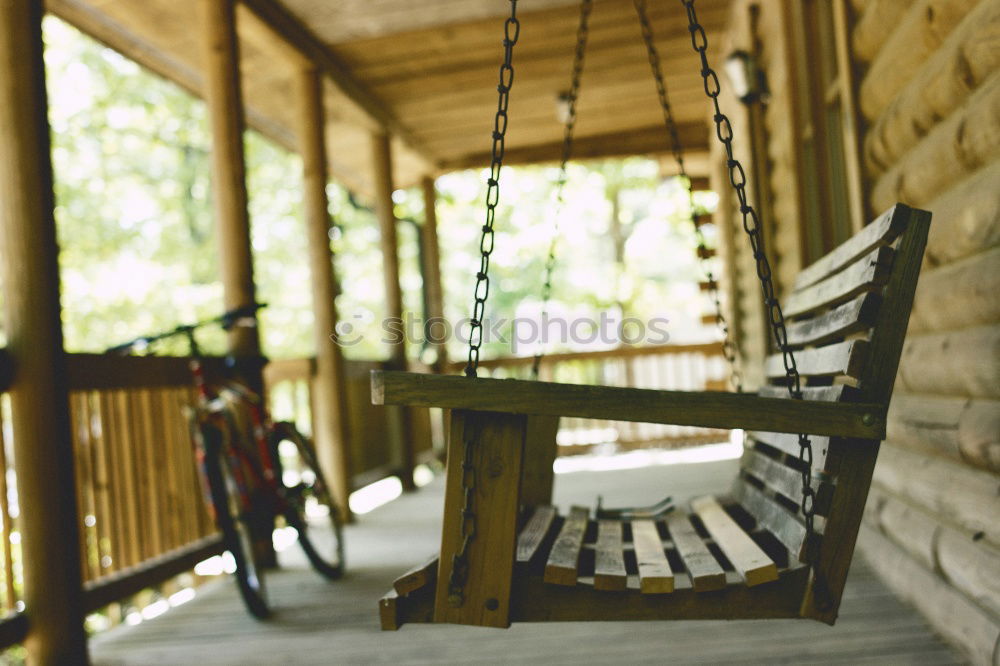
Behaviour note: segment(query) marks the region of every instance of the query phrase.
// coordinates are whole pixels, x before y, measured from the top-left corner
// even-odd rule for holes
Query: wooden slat
[[[842,375],[856,379],[861,377],[867,357],[868,342],[864,340],[848,340],[823,347],[800,350],[793,352],[800,375],[804,377],[831,376]],[[773,354],[767,358],[765,370],[768,378],[783,378],[786,374],[781,354]]]
[[[859,396],[859,391],[854,387],[842,384],[837,385],[813,387],[802,387],[802,393],[803,399],[809,401],[832,402],[852,402]],[[782,398],[791,398],[785,386],[765,385],[758,390],[758,394],[763,397]]]
[[[598,534],[595,549],[595,561],[594,584],[595,589],[606,591],[621,591],[625,589],[627,580],[623,551],[623,531],[621,522],[613,520],[603,520],[598,522]]]
[[[670,536],[677,551],[687,570],[693,589],[697,592],[703,592],[723,589],[726,585],[726,577],[725,572],[708,549],[686,516],[676,512],[667,517],[666,521]]]
[[[520,563],[526,563],[531,561],[550,529],[557,512],[554,506],[539,506],[534,508],[532,515],[518,537],[516,556],[516,561]]]
[[[546,365],[564,362],[609,359],[618,360],[639,357],[664,356],[675,356],[687,354],[698,354],[708,356],[723,356],[722,346],[718,343],[669,344],[644,346],[626,346],[610,349],[580,352],[571,352],[548,354],[543,358],[543,372]],[[500,367],[530,367],[534,360],[534,356],[515,356],[486,359],[481,359],[479,367],[489,369]],[[454,372],[459,373],[465,368],[465,361],[450,363],[449,368]]]
[[[509,600],[515,553],[521,461],[526,422],[524,416],[463,411],[452,412],[449,437],[444,516],[440,554],[441,565],[436,588],[434,614],[435,621],[482,626],[509,627]],[[462,543],[463,508],[466,500],[463,484],[466,442],[474,442],[471,461],[478,472],[473,502],[476,515],[476,537],[469,546],[467,553],[468,570],[460,604],[453,604],[448,586],[454,556]]]
[[[572,506],[549,554],[544,573],[544,579],[546,583],[572,586],[577,584],[579,557],[588,522],[589,508],[578,506]]]
[[[788,550],[793,561],[799,559],[803,551],[806,533],[805,526],[788,510],[742,479],[738,479],[734,484],[732,491],[733,496],[748,513],[756,519],[758,526],[765,529],[776,537]]]
[[[729,429],[737,428],[783,432],[794,432],[807,428],[812,433],[880,439],[884,437],[884,407],[862,404],[835,404],[791,401],[736,393],[667,391],[601,386],[574,385],[522,380],[477,378],[398,372],[372,371],[372,400],[374,404],[399,404],[514,413],[541,414],[680,425],[691,425]],[[870,416],[872,425],[862,422],[865,415]]]
[[[798,471],[752,449],[745,451],[741,464],[742,471],[756,478],[771,490],[778,493],[798,504],[802,502],[802,478]],[[817,515],[827,515],[833,490],[833,486],[829,482],[813,479],[813,487],[816,492],[815,505]]]
[[[809,266],[800,271],[795,281],[793,289],[800,290],[813,284],[836,272],[877,248],[892,243],[895,239],[906,227],[911,209],[903,204],[898,204],[884,213],[858,233],[826,255]]]
[[[396,593],[404,596],[435,583],[438,567],[439,557],[436,552],[422,564],[408,571],[394,581],[393,586]]]
[[[776,565],[763,551],[739,526],[725,511],[712,495],[692,500],[691,506],[715,541],[748,586],[753,586],[777,580],[778,574]]]
[[[797,434],[787,433],[777,433],[753,431],[745,433],[754,440],[761,442],[794,457],[798,457],[800,448]],[[813,450],[813,469],[823,469],[830,439],[829,437],[810,435],[809,437]]]
[[[879,294],[865,293],[814,318],[789,323],[787,327],[788,341],[792,346],[819,345],[871,328],[874,323],[880,301]]]
[[[841,303],[861,293],[874,290],[885,283],[889,275],[893,252],[890,247],[880,247],[857,261],[839,273],[833,275],[820,282],[791,293],[783,310],[786,317],[795,318],[823,308]]]
[[[666,555],[655,523],[648,520],[638,520],[631,523],[633,545],[639,573],[640,589],[643,594],[653,594],[670,593],[674,591],[674,575]]]

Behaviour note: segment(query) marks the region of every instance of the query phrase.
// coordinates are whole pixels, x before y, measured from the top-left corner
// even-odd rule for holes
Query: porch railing
[[[77,500],[85,610],[91,613],[190,571],[200,562],[222,552],[222,542],[205,504],[185,410],[196,403],[187,359],[172,357],[118,357],[70,353],[68,360],[75,493]],[[17,523],[21,499],[18,495],[7,397],[0,396],[0,588],[0,650],[23,640],[27,627],[21,595],[23,562]],[[393,420],[371,414],[369,372],[381,362],[348,362],[348,393],[352,422],[353,484],[359,486],[398,472]],[[273,391],[272,407],[278,418],[293,418],[309,426],[308,399],[313,366],[309,359],[271,363],[265,372]],[[0,393],[9,387],[10,360],[0,348]],[[218,364],[217,360],[208,359],[209,369]]]

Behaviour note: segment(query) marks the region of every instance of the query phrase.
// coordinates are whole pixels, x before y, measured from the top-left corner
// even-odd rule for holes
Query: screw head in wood
[[[486,609],[492,611],[496,611],[499,607],[499,601],[495,598],[490,598],[485,601],[484,605]]]
[[[877,420],[875,416],[871,413],[867,413],[862,416],[862,423],[866,426],[870,427],[875,425]]]

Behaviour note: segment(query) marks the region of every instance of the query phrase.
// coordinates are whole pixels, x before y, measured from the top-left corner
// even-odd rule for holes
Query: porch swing
[[[778,303],[755,209],[747,202],[744,169],[733,154],[731,125],[718,104],[719,80],[707,61],[707,38],[697,19],[694,0],[682,0],[716,127],[753,255],[777,352],[766,359],[763,372],[769,382],[757,394],[667,391],[477,377],[509,96],[513,80],[512,54],[519,32],[515,0],[511,0],[511,13],[506,22],[487,205],[465,377],[377,371],[372,374],[373,403],[450,409],[444,517],[439,557],[401,577],[379,604],[383,629],[394,629],[406,622],[441,622],[506,628],[511,622],[785,618],[812,618],[832,625],[836,619],[878,451],[929,228],[930,214],[898,203],[837,248],[799,273],[783,308]],[[702,495],[665,516],[611,512],[594,521],[586,508],[574,507],[563,517],[551,505],[556,430],[562,416],[746,430],[746,451],[728,496]],[[645,0],[634,0],[642,20]]]

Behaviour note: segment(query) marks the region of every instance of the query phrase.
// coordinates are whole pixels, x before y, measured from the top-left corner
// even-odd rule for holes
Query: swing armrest
[[[372,403],[378,405],[402,405],[496,412],[574,417],[733,429],[794,433],[882,440],[885,436],[885,405],[804,401],[725,392],[693,392],[566,384],[508,379],[477,378],[374,370],[372,374]]]

